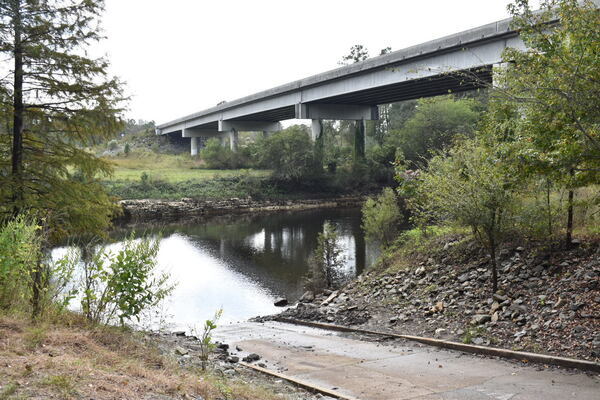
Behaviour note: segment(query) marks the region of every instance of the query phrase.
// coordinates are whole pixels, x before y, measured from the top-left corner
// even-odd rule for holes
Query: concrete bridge
[[[494,67],[502,63],[502,51],[508,47],[523,49],[524,45],[517,32],[510,28],[510,18],[496,22],[339,68],[244,97],[162,124],[157,127],[157,134],[180,135],[191,140],[191,155],[197,155],[199,138],[216,137],[228,139],[232,150],[236,151],[238,131],[252,131],[273,132],[281,129],[280,121],[291,119],[312,119],[312,139],[316,141],[323,133],[322,120],[356,120],[356,140],[365,140],[365,120],[378,120],[378,105],[419,98],[472,90],[492,82]]]

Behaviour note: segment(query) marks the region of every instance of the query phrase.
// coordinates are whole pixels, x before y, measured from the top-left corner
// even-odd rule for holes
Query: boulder
[[[471,324],[474,325],[481,325],[487,322],[490,322],[491,320],[491,316],[486,314],[475,314],[471,320]]]
[[[299,300],[301,302],[312,302],[315,298],[315,296],[313,292],[312,291],[308,291],[304,293]]]
[[[279,307],[283,307],[288,305],[288,300],[285,298],[277,298],[274,303],[275,306]]]

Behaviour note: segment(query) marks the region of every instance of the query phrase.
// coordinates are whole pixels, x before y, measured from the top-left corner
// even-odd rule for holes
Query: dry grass
[[[68,316],[60,325],[55,322],[42,325],[33,325],[22,317],[0,317],[0,399],[117,399],[182,399],[202,397],[206,399],[227,398],[254,400],[280,398],[259,388],[251,388],[239,382],[229,382],[198,371],[182,369],[172,360],[161,355],[150,339],[144,335],[111,328],[91,327],[76,316]]]

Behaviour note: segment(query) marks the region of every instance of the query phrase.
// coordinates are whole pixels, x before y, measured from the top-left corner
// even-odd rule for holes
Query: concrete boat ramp
[[[587,400],[600,400],[600,376],[557,369],[465,354],[460,352],[445,350],[401,340],[379,342],[356,335],[274,322],[260,323],[246,322],[222,326],[216,330],[214,336],[216,340],[229,344],[231,353],[236,353],[236,346],[242,349],[236,354],[242,357],[250,353],[257,353],[268,370],[280,373],[305,383],[330,390],[350,399],[371,400],[401,400],[405,399],[438,400],[562,400],[570,399]]]

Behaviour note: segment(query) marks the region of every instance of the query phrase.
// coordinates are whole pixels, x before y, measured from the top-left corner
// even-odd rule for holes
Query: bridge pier
[[[322,167],[323,163],[324,153],[324,140],[323,123],[322,119],[312,119],[311,128],[311,139],[314,144],[315,164]]]
[[[229,142],[231,151],[236,152],[237,152],[238,148],[238,144],[239,138],[238,131],[234,128],[232,128],[229,132]]]
[[[366,157],[365,155],[366,141],[366,128],[365,119],[361,119],[359,120],[355,120],[354,150],[354,162],[362,161],[360,162],[365,161]]]
[[[197,156],[198,154],[198,137],[191,137],[191,156]]]

